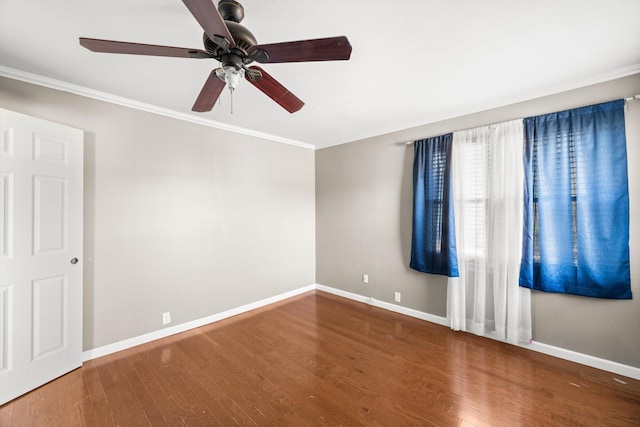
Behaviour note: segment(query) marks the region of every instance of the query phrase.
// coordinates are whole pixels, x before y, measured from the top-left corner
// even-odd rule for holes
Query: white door
[[[83,131],[5,110],[0,108],[0,373],[0,405],[82,365],[82,255]]]

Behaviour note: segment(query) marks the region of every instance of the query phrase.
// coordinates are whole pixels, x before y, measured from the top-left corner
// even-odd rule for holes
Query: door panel
[[[34,160],[63,164],[67,164],[67,155],[66,157],[68,142],[65,140],[60,140],[44,135],[34,134]]]
[[[65,226],[68,222],[66,206],[67,179],[62,179],[43,176],[34,176],[33,234],[34,238],[34,254],[36,255],[44,252],[65,251],[65,239],[66,235]]]
[[[76,129],[0,109],[0,203],[0,331],[0,405],[80,366],[82,357],[82,263],[71,264],[71,258],[82,260],[82,208],[83,132]]]
[[[13,317],[10,311],[13,306],[13,286],[11,285],[0,287],[0,375],[1,375],[11,369],[10,359],[11,351],[10,345],[13,341],[10,337],[10,323]]]
[[[12,248],[13,236],[12,238],[13,224],[12,217],[14,209],[13,204],[13,173],[4,172],[0,172],[0,200],[2,204],[2,209],[0,209],[0,259],[11,258],[12,256]]]
[[[37,360],[52,352],[62,350],[66,347],[65,330],[65,325],[68,314],[66,304],[66,276],[57,277],[42,279],[33,281],[32,297],[33,303],[32,323],[33,327],[33,354],[32,359]]]

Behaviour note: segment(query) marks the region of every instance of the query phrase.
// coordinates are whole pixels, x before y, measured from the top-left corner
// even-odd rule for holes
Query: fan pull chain
[[[234,89],[232,88],[230,88],[231,95],[230,98],[231,114],[233,114],[233,97]]]

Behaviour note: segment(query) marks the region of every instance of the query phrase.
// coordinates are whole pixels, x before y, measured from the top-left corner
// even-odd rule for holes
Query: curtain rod
[[[624,99],[625,102],[627,102],[635,100],[640,100],[640,94],[635,94],[635,95],[625,98]],[[416,140],[406,141],[405,145],[412,145],[415,141]]]

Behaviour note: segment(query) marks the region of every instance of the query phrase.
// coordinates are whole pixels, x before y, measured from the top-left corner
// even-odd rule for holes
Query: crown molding
[[[220,122],[173,110],[95,90],[86,87],[28,72],[0,65],[0,76],[44,87],[122,106],[205,126],[271,141],[313,150],[316,148],[313,144],[286,138],[241,127],[230,125]]]

